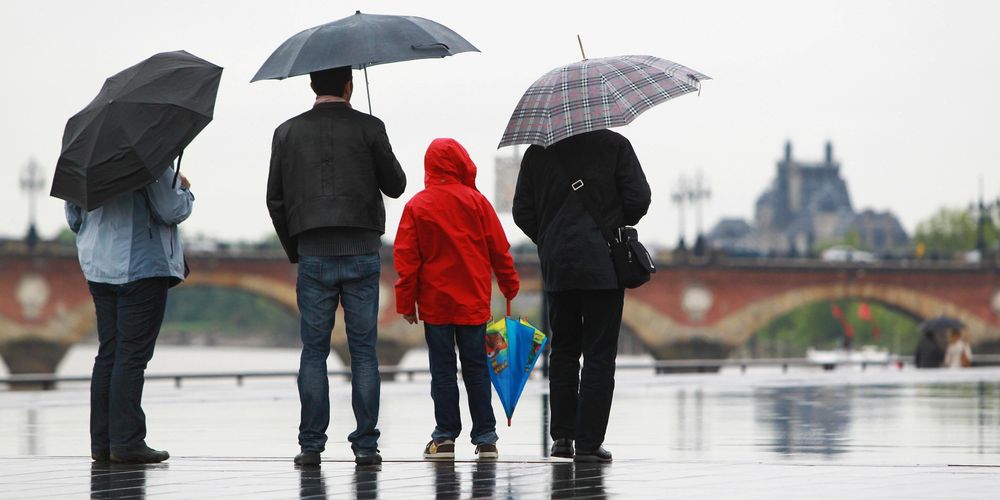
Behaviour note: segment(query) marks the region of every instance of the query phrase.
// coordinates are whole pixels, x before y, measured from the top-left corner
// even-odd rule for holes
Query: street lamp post
[[[703,176],[703,172],[699,169],[697,173],[693,184],[690,185],[687,194],[689,201],[693,204],[695,211],[696,234],[695,247],[695,254],[704,254],[705,244],[702,223],[702,202],[708,200],[711,196],[711,192],[708,185]]]
[[[45,181],[41,174],[41,168],[35,159],[31,158],[21,172],[20,183],[21,190],[26,192],[29,200],[29,209],[28,214],[29,222],[29,226],[25,241],[29,251],[33,250],[39,240],[36,225],[36,194],[46,186]]]
[[[682,251],[686,251],[686,246],[684,238],[686,232],[685,223],[685,204],[688,200],[688,183],[686,177],[682,175],[679,176],[674,189],[671,194],[671,200],[677,206],[678,214],[678,237],[677,250]]]

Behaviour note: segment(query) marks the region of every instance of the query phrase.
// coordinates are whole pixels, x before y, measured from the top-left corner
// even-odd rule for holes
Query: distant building
[[[793,159],[791,142],[786,142],[783,158],[776,163],[776,177],[756,202],[753,226],[738,219],[722,219],[707,236],[713,247],[724,251],[743,254],[751,250],[761,254],[782,255],[808,255],[815,252],[817,247],[854,240],[861,247],[878,253],[907,246],[909,239],[896,217],[889,212],[877,213],[871,210],[855,213],[846,182],[840,175],[840,163],[834,159],[832,143],[826,143],[823,161],[809,162]]]
[[[730,255],[759,254],[755,239],[753,227],[746,221],[740,218],[722,218],[706,236],[711,247],[716,250],[720,250]]]
[[[510,213],[512,210],[512,203],[521,161],[522,155],[518,146],[514,146],[512,155],[495,157],[495,174],[494,207],[498,213]]]
[[[851,226],[850,231],[856,234],[861,247],[886,252],[905,249],[910,246],[911,240],[895,215],[890,212],[878,212],[868,209],[857,214]]]

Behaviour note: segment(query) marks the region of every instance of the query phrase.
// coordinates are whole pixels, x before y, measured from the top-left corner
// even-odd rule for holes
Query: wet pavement
[[[292,466],[299,406],[293,380],[260,380],[240,386],[222,381],[187,383],[179,390],[168,382],[147,384],[144,406],[150,426],[149,444],[172,451],[171,461],[151,467],[92,465],[87,457],[87,385],[66,383],[57,391],[0,393],[0,498],[118,498],[152,496],[168,498],[480,498],[721,498],[995,498],[1000,484],[1000,368],[958,371],[887,370],[658,376],[634,373],[620,375],[606,444],[616,455],[610,465],[584,465],[543,457],[544,383],[531,381],[514,416],[513,427],[499,427],[501,461],[478,462],[465,435],[457,443],[458,462],[435,463],[419,460],[433,423],[428,380],[383,384],[380,447],[386,461],[381,467],[354,467],[346,437],[352,421],[347,383],[333,381],[331,439],[321,468],[302,469]]]

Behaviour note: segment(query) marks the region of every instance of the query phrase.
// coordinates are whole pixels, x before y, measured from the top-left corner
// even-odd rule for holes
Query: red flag
[[[861,302],[858,307],[858,317],[863,321],[872,321],[872,315],[870,307],[867,302]]]
[[[833,303],[831,303],[831,312],[834,318],[840,319],[843,318],[843,313],[841,309],[837,304]]]

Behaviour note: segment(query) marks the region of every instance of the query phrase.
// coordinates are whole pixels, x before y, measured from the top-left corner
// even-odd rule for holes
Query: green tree
[[[853,300],[823,301],[804,306],[776,319],[751,338],[746,346],[749,355],[756,357],[804,356],[808,347],[819,349],[833,349],[843,345],[845,333],[842,323],[834,316],[832,307],[835,303],[854,332],[853,347],[858,348],[865,345],[881,346],[897,354],[910,354],[919,338],[916,320],[902,312],[875,302],[868,302],[870,319],[864,319],[859,310],[863,301]]]
[[[61,245],[71,246],[75,246],[76,242],[76,233],[67,228],[62,228],[55,238],[56,242]]]
[[[928,252],[947,253],[976,250],[978,223],[978,217],[968,210],[944,207],[928,219],[918,223],[914,240],[918,244],[922,243]],[[989,248],[995,248],[999,233],[996,222],[992,218],[988,218],[985,225],[984,232],[985,240]]]

